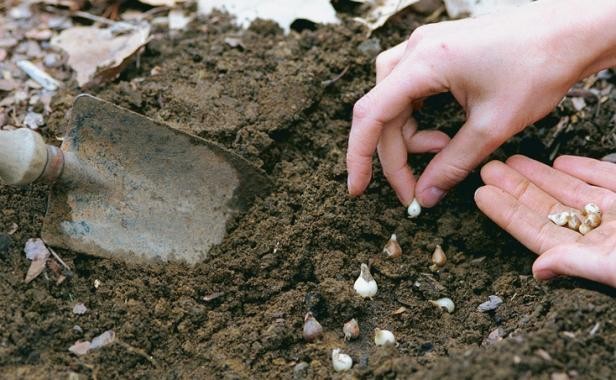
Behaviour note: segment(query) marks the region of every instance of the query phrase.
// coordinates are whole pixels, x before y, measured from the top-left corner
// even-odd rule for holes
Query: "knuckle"
[[[389,180],[393,178],[396,178],[405,168],[404,164],[401,166],[392,168],[386,167],[383,168],[383,174],[385,178]]]
[[[359,119],[363,119],[367,117],[371,111],[373,103],[372,97],[369,92],[354,104],[353,111],[353,117]]]
[[[391,58],[390,58],[388,53],[387,52],[383,52],[379,54],[378,54],[376,58],[375,63],[377,71],[385,70],[388,69],[391,64]]]
[[[455,163],[448,163],[444,165],[442,172],[442,177],[449,186],[453,186],[463,180],[468,174],[470,170],[459,165]]]

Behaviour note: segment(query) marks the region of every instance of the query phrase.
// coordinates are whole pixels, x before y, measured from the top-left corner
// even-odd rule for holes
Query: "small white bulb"
[[[578,231],[583,235],[585,235],[589,233],[589,232],[593,230],[593,228],[587,224],[583,223],[579,226],[579,227]]]
[[[412,218],[411,219],[415,218],[419,216],[421,212],[421,207],[417,200],[413,198],[413,200],[407,209],[408,218]]]
[[[601,211],[597,204],[591,203],[589,203],[584,206],[584,213],[588,215],[589,214],[601,214]]]
[[[375,334],[374,341],[377,346],[391,345],[395,345],[396,344],[396,340],[394,335],[391,331],[387,330],[382,330],[378,328],[375,328]]]
[[[570,218],[570,213],[566,211],[563,212],[555,213],[548,215],[548,219],[549,219],[555,224],[559,226],[566,226]]]
[[[583,224],[585,224],[592,228],[594,228],[598,227],[601,223],[601,214],[595,213],[589,213],[584,219]]]
[[[435,300],[430,300],[429,302],[438,307],[445,310],[449,313],[452,314],[455,309],[455,305],[453,301],[449,298],[440,298],[440,299],[433,301]]]
[[[567,223],[567,227],[575,231],[577,231],[582,223],[582,218],[580,214],[576,211],[572,211],[571,213],[570,211],[569,219]]]
[[[351,369],[353,363],[352,358],[348,355],[340,352],[340,349],[332,349],[332,364],[335,371],[340,372],[345,371]]]
[[[357,293],[364,298],[370,298],[374,297],[377,293],[378,287],[376,282],[372,276],[368,267],[366,264],[362,263],[361,266],[361,272],[354,284],[354,288]]]

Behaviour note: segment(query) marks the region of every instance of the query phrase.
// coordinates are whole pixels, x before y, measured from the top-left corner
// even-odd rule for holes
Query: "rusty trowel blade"
[[[71,126],[61,148],[64,152],[65,166],[60,180],[52,187],[42,235],[49,244],[99,256],[116,257],[131,261],[150,260],[179,260],[193,263],[206,259],[209,249],[222,241],[229,221],[247,208],[257,196],[266,194],[270,189],[270,183],[264,174],[244,159],[209,141],[183,133],[145,117],[89,95],[80,95],[75,101],[71,115]]]

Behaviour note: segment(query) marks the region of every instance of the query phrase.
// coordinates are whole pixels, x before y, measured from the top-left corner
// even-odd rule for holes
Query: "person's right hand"
[[[613,21],[616,16],[616,3],[612,0],[599,0],[590,7],[587,2],[579,0],[542,0],[503,14],[428,25],[416,29],[407,41],[379,55],[377,59],[377,85],[355,104],[347,154],[348,186],[350,195],[359,195],[365,190],[371,178],[372,155],[377,148],[384,174],[403,204],[408,206],[415,196],[424,207],[432,207],[456,184],[493,151],[510,137],[550,112],[576,81],[613,63],[616,34]],[[466,111],[467,121],[451,141],[439,131],[418,131],[411,115],[411,105],[428,96],[449,90]],[[408,152],[419,153],[428,151],[439,152],[429,164],[417,182],[407,162]],[[606,45],[613,54],[605,58]]]

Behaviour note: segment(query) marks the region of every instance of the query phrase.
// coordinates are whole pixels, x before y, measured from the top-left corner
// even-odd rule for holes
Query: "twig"
[[[52,248],[48,246],[48,249],[52,254],[57,261],[69,271],[73,271],[71,269],[60,257]],[[47,242],[44,241],[44,242],[47,246]]]
[[[321,85],[325,87],[329,86],[337,81],[343,77],[346,73],[350,67],[351,66],[346,66],[340,74],[329,80],[322,81],[321,84]]]
[[[132,353],[136,354],[144,358],[149,362],[155,367],[158,369],[159,368],[158,364],[154,358],[142,349],[135,347],[134,347],[127,343],[120,340],[116,340],[115,343],[119,344],[123,347],[128,351]]]

